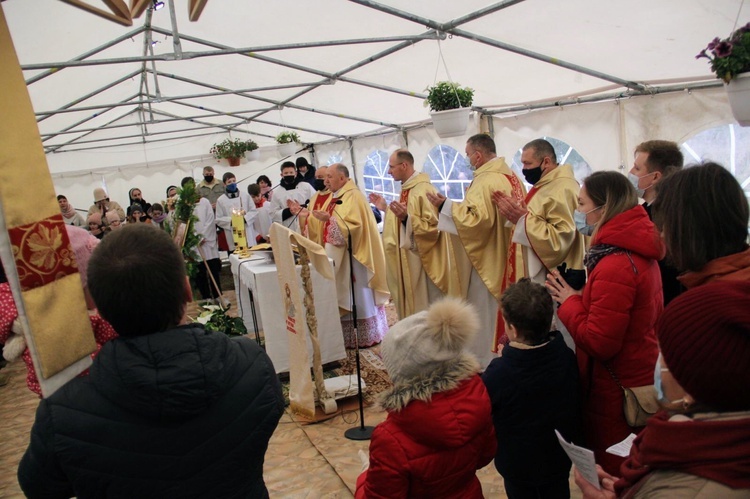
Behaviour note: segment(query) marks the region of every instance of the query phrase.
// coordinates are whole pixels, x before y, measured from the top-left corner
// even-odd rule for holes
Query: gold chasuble
[[[353,258],[366,268],[368,273],[368,281],[367,285],[373,292],[375,304],[380,306],[386,303],[390,295],[387,287],[384,252],[380,235],[369,204],[364,195],[357,187],[351,179],[336,193],[336,198],[343,202],[339,205],[333,205],[332,215],[339,220],[338,227],[346,241],[350,231],[353,249]],[[344,273],[336,271],[337,289],[349,289],[348,274],[345,282],[338,282]],[[340,307],[344,301],[349,304],[349,296],[339,296]]]
[[[18,316],[44,397],[48,396],[91,364],[89,356],[96,346],[87,311],[77,264],[55,195],[32,106],[3,12],[0,8],[0,122],[0,253],[18,312]],[[34,195],[30,196],[27,189],[30,180],[34,185]]]
[[[403,318],[427,308],[430,304],[425,279],[429,279],[442,294],[458,293],[459,285],[452,248],[449,243],[449,234],[437,231],[438,211],[426,198],[426,192],[437,192],[426,173],[418,173],[402,184],[400,202],[406,204],[408,217],[406,227],[390,210],[387,212],[383,234],[383,243],[386,257],[388,286],[399,316]]]
[[[310,214],[301,223],[303,227],[302,233],[311,240],[323,247],[325,246],[325,234],[324,230],[325,224]],[[308,208],[310,212],[317,210],[326,211],[332,198],[332,193],[328,190],[318,191],[312,198]]]
[[[466,192],[464,200],[459,203],[453,203],[451,213],[460,241],[471,264],[495,299],[499,300],[502,293],[507,286],[524,276],[524,271],[521,248],[513,248],[511,244],[511,227],[506,226],[507,220],[501,215],[492,201],[492,191],[502,191],[516,199],[526,193],[523,185],[501,157],[497,157],[483,165],[475,171],[473,180]],[[463,273],[461,285],[465,290],[468,283],[463,283],[464,275],[468,281],[468,274]],[[457,263],[461,267],[460,253],[456,252]]]
[[[568,269],[583,269],[583,260],[585,252],[585,239],[576,228],[573,218],[573,213],[577,206],[580,187],[573,174],[572,166],[566,164],[557,167],[540,179],[536,185],[530,190],[526,200],[528,212],[525,218],[525,230],[531,249],[539,261],[543,264],[547,271],[553,270],[564,262]],[[530,268],[530,277],[534,277],[541,269]]]

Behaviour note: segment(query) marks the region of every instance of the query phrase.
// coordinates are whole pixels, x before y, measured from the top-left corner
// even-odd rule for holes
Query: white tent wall
[[[519,148],[532,139],[547,135],[563,140],[578,150],[594,170],[616,170],[627,172],[632,162],[633,148],[642,141],[656,138],[683,142],[700,131],[734,121],[722,88],[627,98],[616,101],[569,105],[510,116],[493,115],[494,137],[499,155],[510,161]],[[101,169],[92,167],[97,163],[91,158],[106,158],[109,150],[47,154],[51,172],[78,169],[76,173],[53,173],[53,180],[59,193],[64,193],[75,206],[82,209],[90,205],[93,189],[105,181],[112,199],[127,205],[127,191],[134,186],[141,188],[147,201],[163,200],[167,185],[178,185],[182,177],[189,175],[200,180],[203,166],[212,164],[219,179],[227,171],[234,172],[244,189],[260,175],[265,173],[276,186],[279,179],[279,167],[282,161],[275,146],[261,147],[261,160],[250,162],[243,161],[239,167],[231,168],[211,157],[207,150],[216,138],[209,137],[205,146],[206,154],[197,157],[145,162]],[[466,138],[482,130],[477,113],[473,113],[469,128],[464,136],[440,139],[430,124],[406,131],[409,150],[414,154],[417,169],[421,170],[429,151],[438,144],[446,144],[463,153]],[[405,146],[402,133],[387,132],[382,135],[353,138],[354,176],[362,189],[364,166],[368,155],[378,149],[389,152]],[[339,155],[345,165],[352,165],[349,140],[315,145],[315,164],[327,164],[329,157]],[[179,152],[179,148],[159,148],[155,151],[138,152],[149,157]],[[289,158],[310,157],[309,151],[303,151]],[[89,172],[80,172],[82,164],[93,165]]]

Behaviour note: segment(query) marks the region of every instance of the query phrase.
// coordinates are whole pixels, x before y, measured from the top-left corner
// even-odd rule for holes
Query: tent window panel
[[[720,164],[733,174],[742,187],[749,202],[750,200],[750,128],[732,124],[710,128],[694,135],[681,144],[680,148],[683,154],[685,164],[687,165],[711,161]]]
[[[473,178],[473,174],[465,158],[455,149],[449,146],[442,144],[435,147],[429,151],[427,158],[423,167],[423,171],[429,175],[434,186],[444,195],[454,201],[461,201],[464,199],[465,191]]]
[[[365,189],[366,194],[375,193],[384,197],[387,203],[391,202],[398,199],[400,195],[400,184],[394,182],[392,178],[388,173],[388,164],[389,154],[383,150],[375,150],[366,157],[364,169]]]

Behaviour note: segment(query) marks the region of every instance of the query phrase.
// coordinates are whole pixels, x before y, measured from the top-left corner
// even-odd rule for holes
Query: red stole
[[[517,281],[517,272],[516,257],[518,249],[517,244],[510,242],[508,253],[506,256],[506,263],[503,276],[503,281],[502,289],[505,290],[509,286]],[[497,344],[502,343],[505,345],[509,343],[509,339],[505,332],[504,324],[500,308],[498,308],[498,313],[496,323],[496,328],[495,335],[492,347],[492,351],[497,353]],[[505,175],[511,186],[511,197],[520,204],[524,199],[522,186],[516,175],[509,175]],[[533,188],[526,197],[528,201],[536,191]],[[511,241],[513,236],[513,231],[511,231]]]

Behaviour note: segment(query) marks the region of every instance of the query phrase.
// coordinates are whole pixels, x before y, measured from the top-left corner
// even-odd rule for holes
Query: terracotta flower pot
[[[238,157],[229,157],[231,158],[226,158],[230,167],[236,167],[240,165],[240,158]]]

